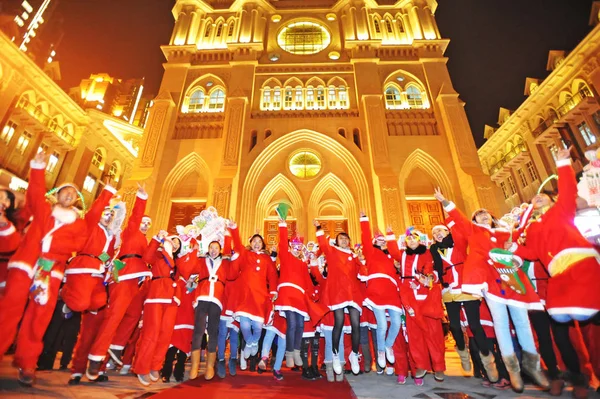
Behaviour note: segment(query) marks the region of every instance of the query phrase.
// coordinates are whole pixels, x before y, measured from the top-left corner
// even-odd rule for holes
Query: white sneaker
[[[251,345],[251,356],[253,356],[257,355],[258,351],[258,343],[255,343]]]
[[[359,355],[355,352],[351,352],[349,356],[349,360],[351,365],[351,367],[353,374],[358,375],[360,371],[359,359]]]
[[[395,358],[393,348],[389,347],[386,347],[385,350],[385,355],[390,364],[394,364],[395,362]]]
[[[332,362],[334,373],[338,375],[342,374],[342,368],[341,363],[339,357],[339,355],[335,353],[333,353],[333,358]]]
[[[393,367],[386,367],[385,371],[386,375],[390,376],[394,375],[395,371]]]
[[[247,342],[243,350],[243,357],[244,359],[248,359],[252,354],[252,345],[248,343]]]
[[[239,360],[240,362],[240,369],[242,370],[246,370],[247,368],[247,362],[245,357],[243,356],[241,356]]]
[[[386,366],[386,352],[382,351],[378,351],[377,356],[377,362],[380,368],[384,369]]]
[[[125,375],[129,374],[129,373],[131,366],[132,365],[123,365],[119,373],[121,375]]]

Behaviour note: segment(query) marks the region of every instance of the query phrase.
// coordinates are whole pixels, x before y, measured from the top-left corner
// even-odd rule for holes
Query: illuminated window
[[[232,21],[229,26],[228,33],[228,37],[232,37],[234,32],[235,22]]]
[[[523,168],[519,168],[517,171],[518,177],[519,175],[519,180],[520,180],[523,187],[527,187],[528,184]]]
[[[283,28],[279,34],[277,40],[280,47],[284,50],[293,54],[300,54],[304,55],[311,54],[315,54],[327,48],[331,41],[329,32],[322,26],[316,23],[304,21],[290,24]]]
[[[389,34],[393,33],[393,29],[391,21],[388,19],[386,19],[385,22],[386,29]]]
[[[293,97],[293,93],[292,88],[286,88],[284,92],[284,109],[291,109],[292,107]]]
[[[515,183],[512,177],[513,176],[509,176],[507,180],[511,191],[513,195],[517,193],[517,191]]]
[[[338,96],[339,104],[340,108],[344,109],[348,108],[348,99],[346,87],[342,86],[341,85],[338,89]]]
[[[202,112],[204,107],[205,99],[205,93],[201,90],[195,90],[191,95],[189,99],[188,106],[188,112]]]
[[[223,29],[223,25],[224,24],[220,23],[219,24],[217,27],[216,33],[216,37],[221,37]]]
[[[111,178],[112,180],[117,181],[119,180],[120,168],[118,161],[114,161],[111,165],[111,166],[108,172],[107,176]]]
[[[323,87],[318,87],[317,90],[317,104],[316,109],[325,109],[325,88]]]
[[[423,108],[423,103],[422,94],[420,90],[416,87],[414,86],[409,86],[406,90],[407,98],[409,107],[412,108],[419,108],[417,109]]]
[[[102,149],[98,148],[94,152],[91,164],[102,170],[104,166],[104,155]]]
[[[315,107],[315,89],[311,86],[309,86],[306,90],[306,108],[309,109],[314,109]]]
[[[321,169],[321,162],[318,156],[311,152],[303,151],[296,154],[290,159],[289,166],[290,170],[294,176],[301,178],[309,178],[313,177],[317,175]]]
[[[56,168],[57,165],[59,160],[59,153],[55,151],[50,155],[46,169],[49,173],[53,173]]]
[[[17,125],[10,121],[3,127],[1,134],[0,135],[0,140],[2,140],[5,144],[9,144],[12,138],[17,127]]]
[[[402,101],[400,92],[396,87],[392,86],[391,86],[387,88],[385,92],[386,106],[387,109],[398,109],[402,108]]]
[[[332,109],[336,108],[337,100],[336,91],[335,87],[331,86],[328,89],[328,106],[331,110]]]
[[[262,106],[263,109],[269,109],[271,106],[271,89],[268,87],[267,87],[263,89]]]
[[[23,155],[28,146],[32,138],[32,136],[29,132],[25,131],[24,131],[22,135],[19,138],[16,147],[16,151],[20,152]]]
[[[397,20],[397,24],[398,30],[400,33],[404,33],[404,28],[401,18],[398,18]]]
[[[596,143],[597,140],[596,137],[589,127],[586,122],[582,122],[581,124],[577,125],[579,131],[581,135],[585,142],[586,146],[589,146]]]
[[[209,38],[212,30],[212,24],[210,23],[209,22],[206,28],[204,36],[205,38]]]
[[[500,187],[503,193],[504,198],[507,199],[509,198],[509,195],[505,182],[500,182]]]
[[[224,110],[225,95],[224,91],[220,89],[216,89],[210,94],[208,107],[208,111],[211,112],[220,112]]]
[[[83,185],[83,189],[86,191],[91,193],[94,189],[96,181],[93,176],[89,175],[87,176],[86,177]]]
[[[294,108],[298,110],[299,109],[303,109],[304,105],[303,88],[298,86],[295,90],[294,99]]]
[[[526,167],[529,173],[529,175],[532,181],[534,181],[538,179],[538,176],[532,161],[530,161],[526,163]]]
[[[273,92],[273,102],[272,109],[276,109],[277,110],[281,109],[281,89],[278,87],[276,87]]]
[[[46,153],[48,149],[48,145],[44,143],[41,143],[39,147],[37,152],[38,154],[42,152]]]
[[[374,18],[373,19],[374,29],[377,34],[381,33],[381,30],[379,20],[378,22],[377,17],[376,17]]]

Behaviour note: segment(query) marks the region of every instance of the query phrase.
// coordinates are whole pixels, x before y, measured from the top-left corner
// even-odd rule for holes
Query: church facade
[[[388,225],[398,231],[413,224],[429,234],[433,225],[443,222],[443,212],[431,194],[438,186],[467,213],[481,206],[497,212],[501,192],[482,171],[463,105],[449,75],[444,54],[450,40],[441,37],[434,16],[438,2],[434,0],[282,0],[276,1],[178,0],[172,11],[176,22],[169,43],[161,47],[166,59],[163,79],[145,128],[144,140],[129,185],[145,180],[150,199],[148,211],[158,229],[188,223],[200,210],[213,205],[221,215],[237,220],[244,235],[259,231],[272,243],[276,240],[277,205],[283,202],[290,207],[288,218],[298,232],[313,237],[312,219],[319,219],[331,234],[346,229],[355,240],[359,235],[358,211],[364,210],[382,230]]]

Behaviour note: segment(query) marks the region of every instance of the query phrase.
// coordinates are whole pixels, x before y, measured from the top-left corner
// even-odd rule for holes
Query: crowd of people
[[[108,380],[106,369],[120,369],[120,374],[134,373],[144,387],[156,381],[182,381],[189,357],[189,379],[198,379],[201,361],[206,361],[204,380],[236,375],[238,369],[265,372],[269,367],[276,381],[284,378],[283,367],[300,372],[305,380],[343,381],[345,373],[377,372],[396,376],[398,384],[406,384],[409,378],[420,387],[429,372],[437,383],[445,380],[445,338],[443,321],[446,317],[464,373],[481,379],[484,386],[523,392],[523,376],[552,395],[560,395],[568,380],[576,398],[587,398],[589,379],[600,369],[598,324],[600,307],[600,255],[597,248],[582,236],[574,224],[577,196],[577,184],[568,149],[557,153],[558,195],[547,192],[536,195],[529,204],[498,220],[484,208],[467,217],[437,189],[434,193],[449,217],[427,233],[410,227],[397,239],[390,227],[384,234],[373,228],[365,212],[360,213],[361,245],[354,245],[346,232],[329,237],[318,221],[314,221],[317,242],[305,242],[296,232],[288,231],[285,214],[280,215],[278,244],[269,248],[258,232],[244,242],[234,221],[227,221],[221,240],[214,240],[203,250],[196,237],[182,230],[176,236],[164,230],[149,238],[152,222],[145,212],[148,195],[140,184],[134,204],[124,228],[124,206],[108,182],[88,211],[75,207],[83,199],[75,185],[66,183],[46,193],[44,152],[31,161],[30,179],[24,206],[16,210],[14,192],[0,189],[0,349],[1,356],[14,346],[14,361],[21,385],[34,385],[36,369],[53,369],[58,350],[62,352],[60,368],[71,367],[70,385],[78,385],[83,377],[100,382]]]

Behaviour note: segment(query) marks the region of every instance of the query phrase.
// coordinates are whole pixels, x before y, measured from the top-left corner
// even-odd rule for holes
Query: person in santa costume
[[[392,231],[388,231],[386,236],[388,252],[399,262],[399,269],[400,291],[402,303],[407,312],[406,323],[410,354],[415,363],[416,371],[413,377],[416,385],[422,386],[427,370],[434,369],[434,379],[439,382],[444,381],[445,362],[444,355],[444,335],[441,322],[443,314],[441,299],[434,296],[435,290],[439,290],[439,283],[433,271],[433,260],[423,240],[424,235],[413,227],[408,227],[405,236],[406,249],[401,250]]]
[[[61,298],[65,303],[64,314],[70,311],[81,312],[87,310],[97,310],[105,305],[107,301],[107,296],[104,284],[106,262],[114,256],[115,237],[111,225],[115,216],[115,210],[108,206],[115,191],[111,186],[106,185],[99,196],[94,202],[84,217],[87,229],[86,233],[87,239],[84,246],[68,264],[65,271],[66,281],[61,290]]]
[[[327,284],[325,285],[323,301],[333,313],[334,319],[334,325],[332,333],[332,347],[333,355],[332,364],[334,373],[339,375],[343,372],[338,350],[344,324],[344,313],[348,313],[350,318],[352,343],[352,351],[349,356],[352,372],[357,375],[360,371],[359,359],[360,337],[360,317],[362,310],[363,297],[360,286],[359,273],[362,265],[357,256],[351,249],[349,235],[345,233],[340,233],[336,236],[334,245],[330,245],[319,223],[316,219],[313,223],[317,230],[316,234],[320,248],[327,258],[328,270]]]
[[[469,253],[464,265],[462,291],[479,296],[485,297],[494,321],[494,328],[503,359],[509,373],[512,386],[516,392],[522,392],[524,388],[519,361],[515,352],[510,332],[509,313],[515,328],[519,342],[523,351],[523,371],[531,377],[535,383],[545,389],[549,389],[549,381],[540,369],[540,358],[534,340],[527,310],[542,310],[543,306],[531,283],[520,267],[522,260],[503,249],[505,244],[519,234],[518,230],[513,231],[502,227],[485,208],[477,210],[469,220],[454,204],[446,199],[440,190],[436,189],[434,195],[437,200],[441,202],[445,210],[456,223],[456,228],[468,239]]]
[[[139,292],[139,283],[152,275],[147,265],[142,258],[148,246],[146,235],[151,225],[150,217],[144,216],[146,203],[148,196],[143,185],[138,184],[138,188],[134,206],[126,227],[122,234],[122,243],[119,249],[118,262],[114,261],[108,288],[109,294],[107,312],[93,344],[90,350],[88,367],[85,374],[90,380],[95,380],[99,374],[100,368],[107,354],[116,332],[127,310],[133,299]],[[120,364],[122,349],[113,349],[111,356]],[[139,317],[133,317],[131,331],[136,327]]]
[[[277,337],[277,349],[273,366],[273,376],[276,381],[280,381],[284,379],[281,369],[286,349],[286,336],[285,332],[287,329],[287,319],[281,316],[278,312],[274,312],[272,316],[273,318],[273,323],[263,328],[267,331],[266,332],[263,339],[261,351],[261,359],[258,364],[258,369],[264,371],[267,369],[267,365],[273,342]]]
[[[219,324],[218,333],[217,356],[217,375],[221,378],[225,378],[226,374],[226,367],[225,356],[227,341],[230,343],[230,358],[227,366],[230,376],[235,376],[237,372],[238,347],[239,343],[239,323],[235,321],[232,316],[227,314],[229,299],[233,293],[237,291],[237,286],[242,281],[238,280],[228,281],[225,285],[225,289],[221,301],[222,307]],[[231,258],[231,263],[239,262],[239,256]],[[230,270],[239,270],[237,266],[230,266]]]
[[[149,386],[151,382],[156,382],[159,378],[159,371],[162,367],[164,358],[170,342],[176,318],[178,304],[180,303],[175,265],[181,242],[177,236],[168,236],[167,231],[161,230],[151,241],[142,259],[152,267],[152,280],[150,284],[148,295],[144,304],[143,317],[143,324],[132,369],[137,375],[140,383],[145,386]]]
[[[287,367],[303,366],[303,361],[300,353],[305,321],[309,320],[308,308],[309,301],[306,295],[310,288],[312,292],[312,282],[309,275],[307,260],[304,259],[302,239],[296,235],[288,242],[288,230],[286,222],[280,218],[279,223],[279,237],[278,250],[280,262],[279,274],[278,296],[274,309],[285,314],[286,322],[286,350],[285,355]]]
[[[193,305],[195,310],[193,337],[192,342],[190,379],[195,379],[198,375],[198,371],[200,362],[203,336],[206,330],[208,336],[207,347],[207,365],[205,375],[205,380],[210,380],[214,377],[216,359],[220,318],[223,306],[224,293],[227,279],[236,277],[230,274],[231,246],[231,236],[227,233],[223,244],[226,249],[226,254],[222,255],[222,244],[218,241],[212,241],[208,246],[207,253],[198,258],[197,248],[189,254],[181,258],[180,263],[188,265],[193,274],[197,274]],[[240,255],[235,254],[234,260]],[[223,359],[222,369],[225,366]]]
[[[5,288],[8,271],[7,267],[9,259],[14,254],[20,243],[22,238],[22,232],[17,229],[16,208],[15,209],[16,199],[14,193],[9,190],[4,189],[0,189],[0,297],[2,296]]]
[[[450,324],[450,330],[456,343],[455,349],[460,356],[462,369],[467,373],[471,371],[471,365],[469,353],[465,341],[460,321],[461,308],[467,315],[470,327],[481,353],[480,357],[491,383],[496,383],[498,379],[498,374],[493,355],[487,341],[485,332],[481,324],[479,311],[481,298],[461,291],[464,263],[467,256],[467,240],[455,226],[455,222],[450,218],[446,218],[446,225],[433,226],[432,235],[435,242],[431,245],[430,249],[434,262],[434,269],[443,285],[442,296],[447,311]]]
[[[383,370],[386,366],[386,360],[393,364],[395,360],[393,349],[393,345],[400,331],[401,325],[401,304],[396,276],[397,270],[394,265],[394,260],[388,250],[385,238],[381,233],[372,238],[369,220],[365,213],[361,212],[360,218],[361,230],[361,237],[363,244],[363,254],[366,260],[366,267],[367,273],[363,279],[367,283],[364,304],[373,311],[377,325],[376,333],[377,337],[377,363]],[[386,311],[390,319],[389,330],[387,320]]]
[[[16,333],[18,324],[21,319],[14,362],[19,371],[19,383],[30,387],[35,381],[35,369],[39,356],[43,349],[43,336],[52,317],[67,260],[82,248],[87,238],[85,222],[79,217],[79,211],[73,206],[82,197],[74,184],[64,184],[50,192],[55,195],[56,204],[52,205],[46,201],[45,179],[46,155],[40,151],[31,162],[30,181],[26,196],[27,206],[32,212],[34,219],[18,250],[9,261],[7,282],[4,296],[0,301],[0,335],[2,339],[0,346],[0,355],[4,354],[10,346]]]
[[[262,331],[263,324],[268,317],[273,307],[272,303],[277,299],[277,284],[278,278],[274,260],[277,256],[276,247],[271,248],[270,255],[266,250],[266,246],[263,239],[259,234],[255,234],[251,237],[249,250],[244,246],[240,238],[238,229],[234,222],[228,226],[233,239],[235,253],[239,254],[239,261],[231,265],[231,276],[237,276],[241,279],[239,288],[228,301],[228,313],[240,322],[240,328],[246,344],[243,351],[243,355],[245,359],[258,354],[258,346]]]

